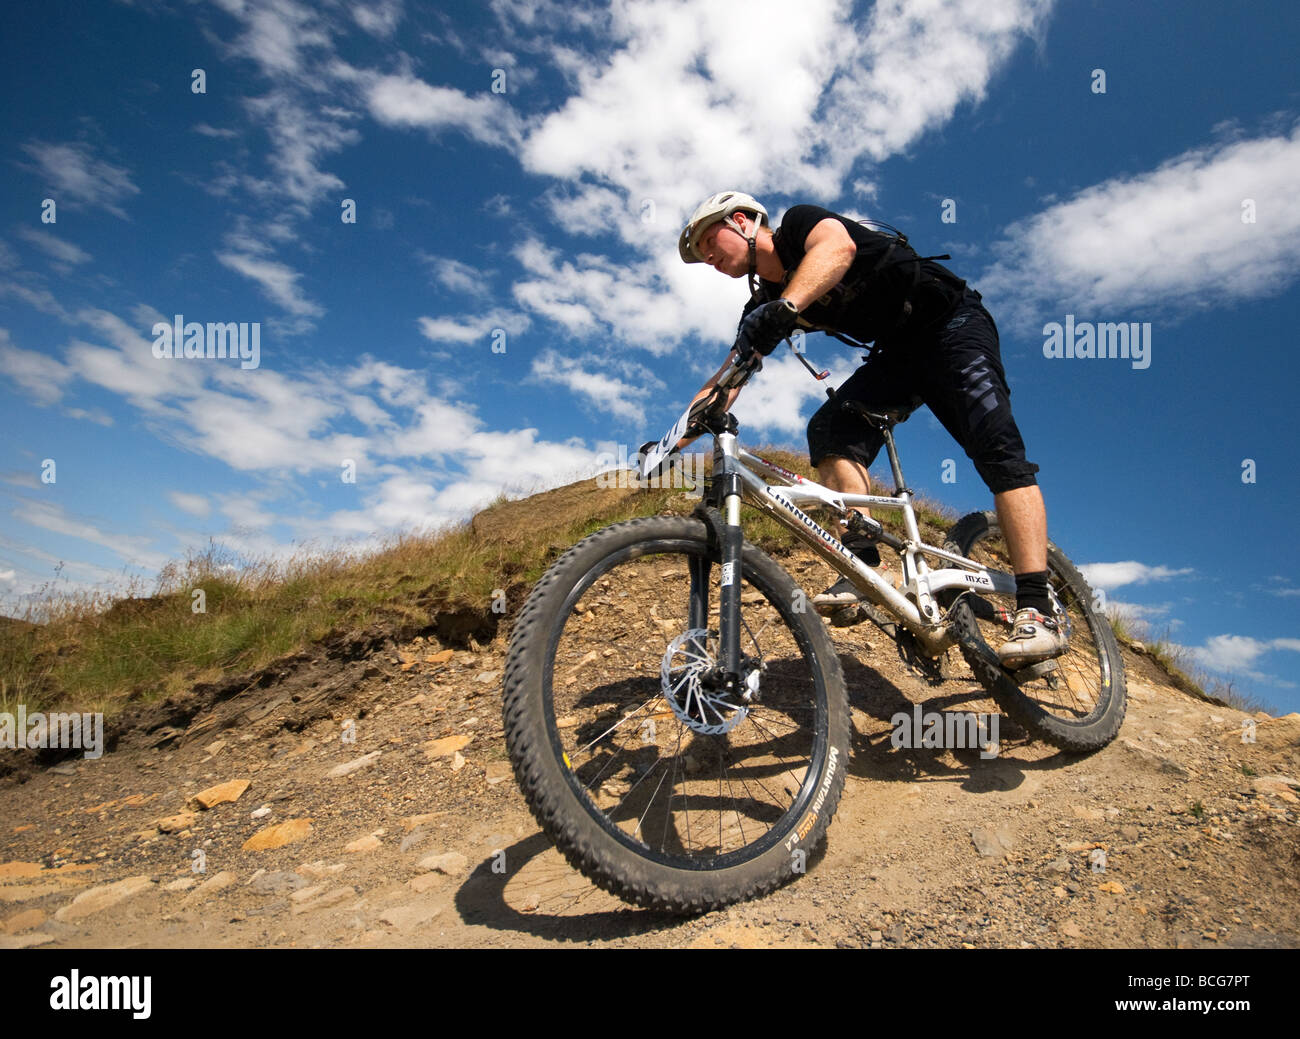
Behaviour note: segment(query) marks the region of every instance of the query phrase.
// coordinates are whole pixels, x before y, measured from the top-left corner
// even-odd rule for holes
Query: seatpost
[[[896,490],[906,490],[906,486],[901,472],[901,468],[891,428],[887,424],[882,430]]]

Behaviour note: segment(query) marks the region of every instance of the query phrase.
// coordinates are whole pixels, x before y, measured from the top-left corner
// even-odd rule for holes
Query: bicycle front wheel
[[[1010,636],[1016,605],[1014,594],[964,592],[957,597],[950,616],[960,635],[962,652],[975,675],[1011,718],[1033,735],[1066,751],[1093,751],[1110,743],[1117,735],[1125,715],[1126,695],[1124,664],[1110,624],[1093,600],[1093,593],[1079,571],[1054,543],[1048,542],[1048,584],[1055,601],[1057,618],[1068,635],[1068,649],[1059,657],[1013,673],[1000,665],[995,648]],[[1012,572],[1011,556],[994,512],[965,515],[951,530],[945,547],[992,569]]]
[[[681,913],[702,912],[765,893],[803,871],[826,830],[843,787],[848,751],[849,717],[841,666],[825,628],[789,575],[755,546],[744,543],[741,571],[743,684],[736,692],[717,684],[719,556],[699,518],[653,517],[618,524],[589,536],[558,559],[533,590],[512,632],[505,677],[504,728],[515,775],[536,819],[570,863],[595,884],[634,904]]]

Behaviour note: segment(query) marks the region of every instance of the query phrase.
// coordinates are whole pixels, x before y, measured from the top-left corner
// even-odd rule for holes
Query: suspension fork
[[[741,590],[743,531],[740,521],[741,481],[736,469],[738,447],[733,417],[728,414],[728,427],[716,434],[714,466],[716,493],[723,521],[721,536],[721,572],[719,615],[719,638],[723,688],[730,692],[738,691],[741,681]]]

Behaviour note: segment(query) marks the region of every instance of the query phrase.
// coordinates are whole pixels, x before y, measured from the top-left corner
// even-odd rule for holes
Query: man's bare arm
[[[826,218],[816,224],[805,240],[805,254],[795,271],[783,295],[801,312],[842,280],[856,256],[856,246],[842,222],[832,218]]]

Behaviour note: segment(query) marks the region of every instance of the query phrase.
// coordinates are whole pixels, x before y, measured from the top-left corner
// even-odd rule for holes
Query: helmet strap
[[[758,223],[757,218],[753,218],[753,224],[751,234],[746,234],[735,221],[733,216],[726,217],[726,223],[734,230],[746,239],[747,245],[748,277],[748,284],[752,296],[756,295],[758,291],[756,245],[756,239],[758,231]]]
[[[760,224],[757,217],[752,218],[753,224],[752,233],[746,234],[735,220],[733,215],[729,215],[724,218],[723,222],[738,234],[745,238],[747,243],[748,281],[751,297],[757,294],[759,290],[758,280],[756,276],[757,268],[756,239]]]

